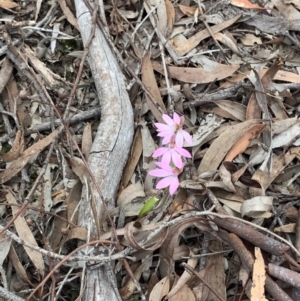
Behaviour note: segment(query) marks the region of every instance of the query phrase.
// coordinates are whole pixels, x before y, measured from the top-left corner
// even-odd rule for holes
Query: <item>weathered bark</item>
[[[112,207],[125,163],[128,155],[132,140],[133,134],[133,116],[131,104],[126,90],[124,77],[112,52],[103,34],[99,28],[96,28],[95,36],[89,48],[89,62],[101,104],[101,121],[93,144],[88,162],[91,169],[100,187],[104,198],[108,200],[108,207]],[[114,277],[109,266],[102,266],[92,269],[87,268],[87,282],[84,300],[108,300],[110,301],[121,300],[114,282]],[[86,190],[84,187],[83,191],[81,205],[79,209],[79,227],[91,228],[91,234],[97,236],[94,218],[89,201],[86,197]],[[89,37],[91,30],[91,15],[89,11],[82,0],[75,0],[78,21],[84,45]],[[91,193],[95,198],[100,224],[105,213],[102,202],[93,184],[91,184]],[[100,0],[100,6],[104,4]],[[90,2],[92,6],[94,2]]]

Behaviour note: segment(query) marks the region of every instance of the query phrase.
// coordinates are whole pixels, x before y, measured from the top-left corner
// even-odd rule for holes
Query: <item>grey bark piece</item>
[[[108,208],[113,209],[117,189],[120,181],[124,165],[125,165],[133,137],[133,114],[131,104],[126,89],[124,77],[113,54],[102,33],[97,27],[96,29],[95,36],[89,48],[89,53],[88,60],[93,76],[101,104],[101,121],[93,144],[88,162],[91,169],[101,189],[104,198],[108,200]],[[86,281],[87,283],[83,300],[110,301],[121,300],[117,288],[113,274],[109,265],[103,265],[92,269],[88,268]],[[78,21],[84,45],[89,37],[91,30],[91,16],[89,11],[82,0],[75,0]],[[86,186],[83,190],[81,205],[79,209],[79,227],[91,228],[91,234],[96,235],[96,227],[89,201],[86,196]],[[105,214],[102,202],[93,184],[91,184],[91,192],[94,196],[96,201],[96,206],[101,225]],[[100,0],[100,6],[104,4]]]

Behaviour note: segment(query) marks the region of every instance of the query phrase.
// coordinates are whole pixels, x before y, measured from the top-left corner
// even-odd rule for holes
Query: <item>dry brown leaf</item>
[[[14,222],[15,227],[18,234],[20,238],[30,244],[35,246],[38,247],[38,245],[25,219],[23,216],[19,215]],[[43,259],[42,254],[36,251],[31,249],[28,247],[24,247],[25,250],[32,262],[39,272],[41,276],[44,276],[45,270],[44,260]],[[13,195],[9,192],[6,195],[7,202],[10,204],[16,205],[18,204]],[[13,215],[17,214],[18,210],[19,210],[18,206],[11,206],[11,208]]]
[[[179,191],[175,197],[175,198],[168,209],[168,211],[171,216],[175,216],[177,212],[180,212],[185,204],[185,200],[186,200],[188,196],[187,191],[186,189],[179,189]]]
[[[174,298],[171,300],[180,300],[179,297],[183,293],[179,293],[182,291],[180,290],[185,290],[184,287],[187,287],[186,284],[192,277],[191,273],[190,273],[186,270],[185,270],[176,282],[176,283],[172,288],[166,297],[167,298]],[[195,268],[198,262],[198,258],[194,258],[189,258],[187,264],[193,268]],[[188,255],[189,256],[193,256],[194,254],[186,245],[185,247],[189,250]]]
[[[165,1],[157,0],[149,0],[145,2],[144,1],[144,6],[148,14],[149,14],[150,20],[154,28],[157,28],[164,36],[166,35],[167,27],[167,12],[166,5]],[[153,14],[153,10],[154,6],[156,9]]]
[[[173,5],[171,1],[169,0],[165,0],[167,15],[167,28],[168,28],[167,32],[167,36],[168,36],[172,33],[175,20],[175,10]]]
[[[153,164],[153,160],[152,155],[155,150],[155,143],[153,139],[150,131],[146,123],[147,122],[141,122],[142,126],[141,132],[142,136],[143,154],[142,158],[143,160],[143,164],[142,166],[144,170],[149,170],[151,164],[152,165]]]
[[[295,233],[296,231],[296,223],[291,223],[277,227],[274,228],[274,232],[278,232],[291,233]]]
[[[141,71],[142,73],[142,81],[144,85],[145,85],[149,92],[157,102],[165,113],[166,113],[166,109],[161,97],[157,84],[154,74],[152,65],[150,59],[150,55],[148,51],[144,56],[143,59]],[[153,114],[156,120],[161,123],[165,123],[164,122],[162,118],[162,114],[159,110],[147,96],[146,97],[148,106]]]
[[[166,256],[167,258],[172,257],[174,253],[175,247],[179,245],[180,237],[181,233],[186,229],[189,227],[195,226],[202,230],[211,231],[211,228],[205,223],[201,223],[198,218],[192,217],[172,226],[171,225],[169,232],[162,245],[160,249],[160,253],[162,256]],[[164,276],[168,275],[169,268],[164,261],[161,261],[160,266],[160,271],[162,276]]]
[[[249,121],[242,122],[238,124],[231,126],[224,132],[213,142],[208,150],[205,154],[198,169],[198,174],[202,174],[202,173],[210,171],[217,170],[220,164],[228,152],[232,147],[244,134],[246,132],[250,129],[255,125],[260,123],[260,120],[247,120]]]
[[[241,213],[242,217],[246,215],[246,216],[254,218],[268,218],[272,216],[272,214],[270,211],[273,205],[273,197],[265,196],[259,196],[249,199],[245,200],[242,205],[241,208]]]
[[[184,285],[177,293],[168,299],[170,301],[183,301],[181,300],[188,301],[195,301],[196,299],[191,289],[186,285]]]
[[[86,241],[88,237],[88,231],[86,229],[78,227],[74,228],[73,228],[69,231],[67,236],[63,243],[65,243],[70,240],[75,239],[83,241]],[[90,237],[90,241],[95,240],[95,237],[91,236],[93,237]]]
[[[14,246],[11,246],[9,253],[9,258],[18,276],[33,287],[34,287],[34,284],[30,281],[28,277],[25,269],[20,261],[18,256],[15,250]]]
[[[67,19],[70,24],[73,25],[80,33],[80,29],[77,20],[67,5],[65,0],[58,0],[60,7]]]
[[[22,169],[28,162],[33,156],[37,154],[50,144],[60,131],[61,130],[57,129],[45,138],[40,140],[36,143],[23,152],[22,154],[19,158],[12,162],[12,163],[5,171],[0,174],[0,183],[2,184],[8,181],[20,171],[22,170]]]
[[[133,141],[131,151],[128,158],[127,162],[124,168],[121,183],[123,189],[127,186],[133,173],[141,155],[143,150],[142,139],[141,129],[139,126],[136,130]]]
[[[117,203],[118,206],[123,206],[129,203],[134,199],[138,197],[145,197],[145,195],[143,187],[140,181],[137,182],[137,183],[127,186],[121,193],[118,198]]]
[[[2,93],[3,100],[4,99],[8,99],[9,103],[9,111],[14,114],[15,114],[15,108],[17,111],[17,117],[22,128],[26,129],[30,126],[32,121],[26,107],[26,103],[22,101],[19,97],[19,90],[18,85],[14,76],[12,74],[6,86],[6,88]]]
[[[231,0],[231,4],[236,6],[239,7],[245,8],[247,9],[251,9],[266,10],[266,8],[258,6],[258,5],[253,4],[248,0]]]
[[[256,138],[262,132],[266,125],[262,124],[257,124],[245,131],[243,135],[243,136],[238,139],[229,151],[226,156],[224,160],[225,161],[230,161],[230,162],[237,156],[245,151],[248,147],[252,139]]]
[[[126,300],[131,296],[134,291],[136,287],[136,286],[131,276],[124,286],[120,289],[119,290],[120,295],[122,299],[122,300]],[[141,276],[145,265],[150,258],[151,260],[151,256],[149,259],[145,261],[135,270],[134,275],[134,280],[138,282]]]
[[[293,5],[286,3],[282,0],[272,0],[272,2],[278,10],[281,15],[287,19],[290,20],[300,19],[300,13]]]
[[[15,8],[20,6],[14,2],[5,0],[0,0],[0,7],[6,9],[10,9]]]
[[[51,249],[55,252],[57,252],[62,245],[64,241],[66,234],[64,231],[65,230],[69,231],[68,230],[67,213],[67,210],[59,211],[54,218],[52,222],[53,224],[51,231],[52,229],[52,231],[49,236],[49,243],[51,247]]]
[[[251,292],[251,300],[268,301],[265,297],[264,289],[266,277],[266,273],[264,260],[260,249],[261,248],[255,247],[255,256],[256,258],[254,262],[253,269],[252,283]]]
[[[300,81],[300,75],[290,72],[282,70],[279,70],[276,74],[273,79],[274,80],[282,81],[290,83],[299,83]],[[227,88],[232,86],[239,82],[243,81],[248,76],[251,74],[251,71],[246,71],[241,74],[239,74],[229,79],[229,81],[223,84],[220,88]],[[261,79],[269,69],[263,69],[259,71],[259,75]]]
[[[134,236],[135,228],[139,228],[142,232],[143,225],[142,227],[141,223],[136,221],[137,222],[128,222],[125,227],[124,237],[126,241],[127,244],[137,250],[147,250],[152,251],[158,249],[164,242],[164,241],[168,234],[168,228],[167,228],[161,231],[164,233],[160,233],[156,238],[156,241],[151,244],[151,246],[142,246],[137,242],[135,237]],[[147,237],[147,233],[142,233],[141,238]]]
[[[71,189],[70,193],[65,202],[67,205],[67,219],[72,222],[76,224],[77,224],[78,214],[78,209],[77,207],[81,199],[82,185],[81,181],[78,180]]]
[[[246,119],[246,107],[243,105],[239,103],[233,101],[227,100],[221,100],[214,103],[217,105],[221,111],[226,112],[227,115],[224,114],[219,112],[218,116],[219,115],[225,118],[229,118],[233,120],[241,121],[245,121]]]
[[[88,160],[88,159],[92,145],[92,134],[91,123],[87,123],[85,127],[84,128],[82,136],[82,152],[86,160]]]
[[[244,36],[240,38],[241,42],[246,46],[252,46],[256,44],[260,45],[261,43],[262,45],[262,41],[261,38],[256,36],[256,35],[248,33],[247,33],[243,35]]]
[[[221,253],[213,255],[207,257],[205,276],[206,281],[219,293],[219,295],[223,297],[223,300],[226,300],[226,283],[225,279],[226,275],[225,274],[224,255]],[[209,249],[212,253],[215,252],[223,252],[223,246],[222,242],[215,238],[213,238],[209,244]],[[210,300],[218,300],[214,294],[206,286],[202,286],[203,288],[203,298],[201,298],[201,301]],[[207,297],[204,299],[205,295]],[[207,293],[204,291],[208,291]]]
[[[32,49],[25,45],[23,49],[23,53],[37,72],[40,74],[47,84],[47,85],[51,87],[54,86],[58,86],[61,84],[60,83],[57,79],[58,75],[57,75],[48,68],[47,67],[36,55]]]
[[[236,54],[240,56],[242,56],[241,55],[236,43],[235,42],[231,37],[223,33],[217,33],[215,34],[214,35],[215,39],[219,41],[229,48]]]
[[[22,131],[19,130],[16,134],[16,136],[11,148],[8,153],[0,153],[0,157],[3,161],[8,162],[10,162],[18,158],[22,153],[24,149],[24,139]]]
[[[183,82],[192,83],[200,83],[198,84],[210,83],[214,81],[226,78],[230,76],[239,69],[239,65],[227,65],[219,64],[212,70],[206,70],[201,67],[193,68],[188,67],[184,67],[168,66],[168,70],[171,77]],[[153,68],[159,73],[163,74],[163,69],[162,65],[155,61],[153,61]]]
[[[260,184],[262,188],[263,192],[258,191],[256,195],[264,195],[265,191],[274,180],[284,169],[296,156],[299,156],[300,151],[300,147],[292,147],[286,154],[273,157],[273,163],[272,161],[273,167],[271,172],[269,175],[269,172],[266,167],[264,170],[258,169],[252,177],[252,179],[253,179],[260,183]]]
[[[162,300],[162,298],[168,294],[170,286],[170,281],[168,277],[164,277],[162,280],[155,285],[149,296],[149,301],[155,301]]]
[[[178,4],[180,5],[178,5],[179,9],[183,12],[182,13],[188,16],[193,17],[196,11],[197,9],[198,11],[198,7],[194,6],[195,7],[190,7]]]
[[[88,179],[89,179],[89,173],[86,166],[82,160],[81,158],[75,157],[74,156],[70,158],[69,159],[72,171],[79,177],[82,183],[85,183],[85,178]]]
[[[191,51],[193,49],[203,40],[211,36],[210,32],[206,29],[198,32],[190,38],[183,43],[175,45],[172,45],[173,49],[176,51],[179,56],[183,56],[187,53]],[[215,25],[210,28],[212,33],[214,34],[221,31],[235,23],[241,16],[242,15],[238,15],[238,16],[223,22],[219,24]]]
[[[231,172],[225,168],[224,163],[226,163],[227,162],[223,162],[219,169],[219,175],[223,182],[226,186],[227,190],[234,192],[236,192],[236,190],[231,178]]]

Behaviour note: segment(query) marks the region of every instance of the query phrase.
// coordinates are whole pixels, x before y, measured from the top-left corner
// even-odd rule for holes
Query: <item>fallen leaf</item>
[[[20,171],[22,170],[22,169],[28,162],[32,157],[41,151],[50,144],[52,143],[53,139],[57,136],[60,131],[58,128],[57,130],[53,131],[50,135],[45,138],[40,140],[36,143],[23,152],[21,156],[19,158],[12,162],[12,163],[5,171],[0,174],[0,183],[2,184],[8,181]]]
[[[153,289],[150,293],[149,297],[149,301],[155,301],[162,300],[162,298],[168,294],[170,285],[170,282],[168,277],[164,277],[161,281],[156,284]]]
[[[191,51],[193,49],[203,40],[211,36],[211,33],[206,29],[203,30],[198,32],[188,39],[181,43],[176,45],[176,47],[174,44],[172,45],[172,40],[170,41],[172,46],[173,48],[179,56],[183,56],[187,53]],[[227,28],[235,23],[241,16],[242,15],[239,15],[233,18],[222,22],[222,23],[215,25],[210,28],[213,35]]]
[[[256,124],[260,124],[261,120],[247,120],[249,121],[242,122],[236,125],[231,126],[216,139],[214,141],[211,145],[208,150],[205,154],[202,160],[198,169],[198,175],[208,171],[216,170],[219,166],[228,152],[237,141],[250,129]]]
[[[195,6],[191,7],[185,6],[180,4],[178,5],[179,9],[183,12],[182,13],[188,16],[193,17],[195,14],[196,10],[198,10],[198,7]]]
[[[133,140],[132,146],[129,155],[128,159],[123,171],[123,174],[121,182],[122,187],[125,188],[128,184],[138,162],[143,150],[142,140],[141,127],[137,127],[136,130]]]
[[[148,14],[149,14],[150,20],[154,28],[156,28],[165,36],[166,36],[168,20],[167,15],[167,10],[165,1],[157,0],[149,0],[146,2],[144,2],[144,6]],[[153,13],[153,11],[154,6],[156,8]]]
[[[214,69],[209,71],[205,70],[201,67],[193,68],[188,67],[184,67],[168,66],[169,75],[173,78],[183,82],[190,83],[197,83],[201,84],[208,83],[226,78],[230,76],[239,69],[240,65],[228,65],[218,64]],[[153,61],[153,67],[158,73],[164,74],[162,65],[155,61]]]
[[[273,197],[263,196],[258,196],[250,199],[245,200],[241,206],[241,213],[242,217],[246,215],[246,216],[254,218],[266,217],[270,217],[273,215],[270,211],[273,205]]]
[[[255,256],[256,258],[254,262],[253,269],[252,283],[251,290],[251,300],[264,301],[268,301],[265,297],[265,287],[266,273],[264,260],[260,249],[261,248],[255,247]]]
[[[154,99],[155,99],[164,113],[166,113],[166,109],[161,97],[157,84],[154,74],[152,65],[150,59],[150,55],[148,51],[144,56],[143,59],[141,71],[142,73],[142,81],[145,86]],[[153,114],[156,120],[161,123],[165,123],[164,122],[162,118],[162,113],[152,101],[149,97],[146,96],[148,106]]]
[[[79,33],[80,31],[80,30],[77,19],[73,14],[67,5],[66,1],[64,0],[58,0],[60,7],[69,23],[75,27],[78,31]]]
[[[16,159],[22,154],[24,147],[24,139],[22,131],[19,130],[16,134],[15,139],[9,152],[5,153],[0,153],[0,157],[3,161],[8,162],[10,162]]]
[[[82,152],[86,160],[88,160],[88,159],[92,145],[92,134],[91,123],[87,123],[84,128],[83,130],[82,139]]]
[[[141,197],[145,197],[144,189],[140,181],[137,182],[137,183],[127,186],[120,194],[117,200],[117,205],[119,206],[123,206],[129,203],[136,198]]]
[[[38,245],[25,219],[22,215],[20,215],[15,219],[14,224],[17,232],[20,238],[20,239],[24,240],[34,246],[38,247]],[[45,267],[43,257],[41,253],[30,248],[24,246],[25,250],[32,262],[39,272],[41,276],[44,276],[45,271]],[[7,202],[10,204],[16,205],[18,204],[13,195],[9,192],[6,195]],[[11,206],[11,208],[13,215],[16,215],[20,207],[16,206]]]
[[[249,9],[254,9],[265,10],[268,8],[261,7],[257,5],[253,4],[248,0],[231,0],[231,4],[235,6],[244,8]]]
[[[0,7],[4,8],[5,9],[10,9],[14,8],[19,7],[19,5],[11,1],[4,0],[0,0]]]

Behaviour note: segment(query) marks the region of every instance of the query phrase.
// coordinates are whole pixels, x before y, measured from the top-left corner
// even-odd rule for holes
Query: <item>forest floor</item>
[[[105,112],[101,106],[103,95],[97,91],[89,64],[93,59],[85,60],[89,45],[84,48],[73,1],[65,0],[42,2],[0,0],[1,13],[0,128],[1,132],[0,175],[0,228],[1,232],[0,249],[1,297],[5,300],[80,300],[85,287],[85,266],[102,261],[76,249],[82,241],[101,243],[113,258],[115,279],[122,300],[180,301],[239,300],[300,300],[300,199],[300,120],[300,0],[221,0],[217,1],[165,0],[126,0],[100,1],[99,14],[93,23],[96,30],[105,31],[105,35],[124,77],[117,80],[125,83],[132,106],[134,121],[134,135],[126,164],[123,169],[118,189],[115,193],[114,206],[108,206],[105,216],[99,217],[90,196],[98,237],[97,242],[93,230],[78,226],[78,209],[81,205],[83,186],[89,187],[95,179],[87,165],[98,127]]]

